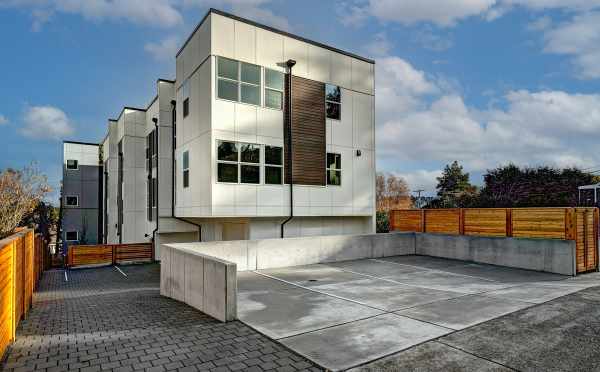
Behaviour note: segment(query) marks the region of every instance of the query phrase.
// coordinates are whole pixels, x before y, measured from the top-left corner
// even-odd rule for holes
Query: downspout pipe
[[[290,200],[290,214],[288,218],[282,222],[281,227],[281,238],[283,239],[285,235],[284,232],[285,225],[292,220],[294,216],[293,203],[293,166],[292,135],[292,128],[293,130],[292,121],[292,88],[293,84],[292,79],[293,79],[292,70],[296,63],[295,60],[290,59],[285,63],[288,69],[289,79],[289,87],[287,96],[286,103],[288,110],[288,139],[287,143],[289,156],[288,157],[286,166],[289,171]]]
[[[155,147],[156,159],[157,159],[156,166],[156,190],[154,190],[154,185],[151,184],[152,190],[152,194],[156,199],[156,207],[157,211],[156,218],[156,226],[152,233],[152,242],[154,248],[156,234],[159,229],[159,222],[160,214],[158,189],[159,191],[159,146],[159,129],[158,120],[155,116],[152,120],[155,126],[155,134],[153,139]],[[150,159],[150,176],[152,172],[152,159]],[[153,261],[155,259],[154,255],[155,249],[153,249],[152,254]],[[153,181],[151,175],[149,181]],[[152,202],[150,205],[152,206]]]
[[[175,165],[176,167],[175,160],[176,136],[176,110],[175,112],[176,105],[176,101],[171,99],[172,111],[172,193],[171,214],[171,218],[196,226],[198,229],[198,241],[201,242],[202,240],[202,226],[199,224],[180,218],[175,216],[175,171],[176,173]]]

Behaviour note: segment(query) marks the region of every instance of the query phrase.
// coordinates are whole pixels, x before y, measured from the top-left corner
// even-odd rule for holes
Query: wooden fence
[[[151,243],[142,243],[138,244],[96,245],[74,245],[68,247],[67,265],[70,267],[96,266],[140,262],[149,262],[153,260],[153,249]]]
[[[18,325],[21,319],[25,317],[32,305],[32,297],[43,271],[46,267],[47,255],[44,242],[41,236],[35,236],[33,229],[22,229],[15,234],[0,241],[0,356],[3,356],[8,346],[15,338]]]
[[[577,272],[579,273],[598,269],[598,234],[599,212],[597,208],[488,208],[472,208],[468,209],[442,209],[396,210],[390,211],[390,230],[413,232],[437,233],[459,235],[499,237],[535,238],[572,240],[576,241],[577,265]]]

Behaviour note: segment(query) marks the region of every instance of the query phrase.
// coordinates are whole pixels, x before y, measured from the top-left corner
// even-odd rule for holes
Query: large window
[[[78,160],[72,159],[68,159],[67,162],[67,169],[70,170],[77,170],[78,168]]]
[[[281,147],[269,146],[265,146],[265,184],[283,184],[283,152]]]
[[[333,153],[327,153],[326,174],[327,181],[327,185],[332,185],[341,186],[341,171],[342,173],[341,164],[341,155]]]
[[[183,100],[183,110],[182,110],[184,118],[188,116],[190,112],[190,88],[189,79],[184,82],[182,86]]]
[[[217,94],[219,98],[256,105],[261,105],[260,89],[261,81],[261,70],[260,66],[237,61],[222,57],[218,57],[217,62]]]
[[[329,85],[331,84],[326,84],[325,100],[326,108],[326,114],[327,118],[337,120],[341,120],[341,92],[339,86]]]
[[[183,172],[183,188],[185,188],[189,187],[189,151],[184,151],[186,152],[183,152],[182,166]]]
[[[66,206],[77,206],[79,205],[78,200],[78,196],[66,196]]]
[[[218,163],[217,168],[217,176],[218,182],[242,183],[251,184],[260,184],[260,146],[255,144],[230,142],[228,141],[219,141],[218,145],[217,154]]]
[[[65,240],[68,241],[78,241],[78,231],[66,231],[65,236]]]
[[[265,69],[265,106],[271,108],[278,109],[282,109],[283,105],[284,77],[284,74],[278,71],[267,69]]]

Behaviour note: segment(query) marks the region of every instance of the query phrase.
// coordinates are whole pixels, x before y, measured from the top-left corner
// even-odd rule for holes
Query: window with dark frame
[[[265,145],[265,184],[276,184],[281,185],[283,182],[283,151],[282,147],[280,147]]]
[[[245,143],[238,143],[230,141],[219,141],[217,152],[217,178],[218,182],[256,184],[260,184],[260,145]]]
[[[341,120],[341,91],[339,86],[331,85],[326,83],[325,100],[326,110],[326,114],[327,118],[337,120]]]
[[[182,86],[183,98],[183,108],[182,113],[183,111],[183,117],[185,118],[189,115],[190,111],[190,90],[189,79],[184,82]]]
[[[327,153],[326,173],[327,185],[341,186],[341,174],[342,170],[341,165],[341,155],[334,153]]]
[[[78,196],[66,196],[66,206],[78,206]]]
[[[282,110],[283,106],[284,82],[284,74],[281,72],[265,68],[265,107]]]
[[[68,159],[66,165],[67,169],[70,170],[77,170],[78,168],[78,160],[74,159]]]
[[[186,152],[183,152],[182,160],[183,178],[183,188],[188,188],[189,186],[189,151],[184,151]]]
[[[222,57],[217,57],[217,97],[223,99],[260,106],[261,102],[261,66],[238,61]]]
[[[65,236],[65,240],[68,241],[78,241],[78,231],[66,231]]]

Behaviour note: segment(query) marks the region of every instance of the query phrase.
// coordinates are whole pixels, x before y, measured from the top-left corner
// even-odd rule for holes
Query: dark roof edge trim
[[[172,84],[176,83],[175,82],[175,80],[171,80],[159,78],[157,81],[160,82],[164,82]]]
[[[125,106],[122,110],[118,116],[118,118],[114,121],[118,121],[121,117],[123,114],[125,110],[130,110],[146,112],[148,110],[146,109],[137,108],[133,107]]]
[[[63,140],[63,143],[77,144],[80,145],[99,146],[100,145],[99,143],[83,142],[79,141]]]
[[[176,55],[177,58],[179,55],[187,45],[196,32],[202,25],[209,15],[213,13],[257,27],[285,36],[329,50],[338,53],[372,64],[376,64],[374,60],[360,56],[356,54],[349,52],[315,41],[281,30],[247,19],[219,10],[212,8],[211,7],[207,13],[186,40],[183,45],[179,50]]]

